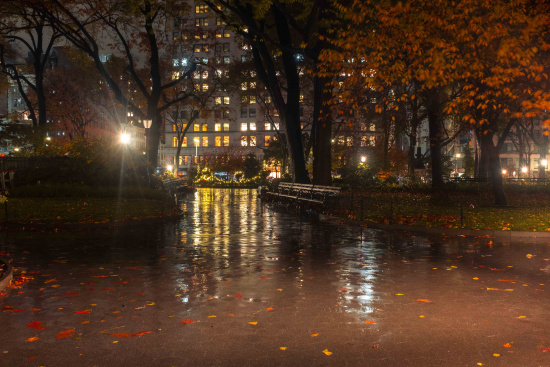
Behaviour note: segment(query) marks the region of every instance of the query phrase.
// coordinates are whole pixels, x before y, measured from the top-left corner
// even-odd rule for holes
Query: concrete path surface
[[[188,214],[180,223],[151,226],[114,233],[29,235],[1,234],[0,249],[13,259],[15,287],[0,297],[0,366],[420,366],[550,366],[550,245],[545,243],[500,242],[489,238],[441,237],[359,228],[324,220],[316,221],[287,214],[260,203],[254,190],[201,190],[181,204]]]

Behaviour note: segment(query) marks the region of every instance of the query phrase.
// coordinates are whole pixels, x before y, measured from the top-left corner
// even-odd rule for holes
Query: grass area
[[[11,197],[7,204],[7,210],[4,205],[0,205],[0,221],[6,221],[19,223],[42,224],[112,223],[134,220],[140,220],[173,215],[175,211],[174,201],[151,199],[130,198],[126,199],[106,198],[88,198],[84,199],[72,198],[19,198]]]
[[[523,231],[550,231],[550,190],[545,188],[535,189],[507,188],[508,207],[495,207],[493,197],[490,191],[482,189],[474,190],[450,190],[442,193],[410,192],[357,191],[343,195],[338,204],[339,209],[334,209],[334,214],[356,219],[360,219],[382,223],[402,224],[427,227],[481,229]]]

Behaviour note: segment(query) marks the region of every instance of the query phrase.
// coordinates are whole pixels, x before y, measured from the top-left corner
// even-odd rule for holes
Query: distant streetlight
[[[172,172],[173,166],[171,165],[167,165],[166,168],[168,171]]]
[[[18,148],[14,148],[15,153],[16,152],[19,152],[20,149]]]
[[[460,153],[456,153],[456,176],[458,176],[458,159],[461,158],[461,154]]]
[[[523,166],[521,170],[522,172],[523,173],[527,173],[528,169],[525,165],[524,168]]]
[[[544,167],[546,167],[548,163],[548,162],[546,159],[542,159],[541,161],[541,165]]]
[[[130,143],[130,134],[123,132],[120,136],[120,141],[121,143],[126,145]]]
[[[365,156],[361,156],[361,162],[364,163],[367,161],[367,157]]]
[[[51,141],[51,138],[52,137],[48,136],[44,139],[47,141]]]
[[[507,174],[507,170],[505,169],[503,169],[502,172],[503,175],[506,175]]]

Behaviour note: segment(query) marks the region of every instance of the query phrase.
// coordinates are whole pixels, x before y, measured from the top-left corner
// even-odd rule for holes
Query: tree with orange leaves
[[[543,119],[550,99],[548,91],[548,47],[549,11],[546,2],[535,0],[489,1],[458,0],[449,2],[445,1],[412,0],[405,3],[388,1],[371,2],[355,1],[351,7],[340,6],[341,15],[349,20],[348,28],[335,34],[331,41],[339,52],[327,51],[323,54],[327,73],[344,73],[342,97],[349,100],[352,105],[356,98],[346,90],[346,85],[364,84],[364,90],[391,88],[396,82],[418,86],[415,95],[406,98],[419,98],[427,115],[430,133],[430,151],[432,162],[432,184],[434,188],[442,187],[441,166],[441,151],[442,127],[445,116],[456,115],[476,130],[491,178],[497,205],[506,205],[499,162],[499,151],[515,119],[523,115],[536,115]]]

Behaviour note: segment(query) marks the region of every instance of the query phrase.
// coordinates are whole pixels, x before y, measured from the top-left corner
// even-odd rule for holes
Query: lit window
[[[208,77],[208,71],[204,70],[203,72],[202,70],[201,77],[203,79],[207,79]]]
[[[367,124],[365,123],[361,123],[360,128],[361,131],[367,131]]]
[[[255,89],[256,87],[256,82],[250,82],[250,87],[251,89]]]
[[[279,130],[279,123],[274,123],[274,126],[275,130]]]
[[[366,147],[367,145],[367,136],[361,136],[360,146],[362,147]]]
[[[221,123],[215,123],[215,129],[213,130],[217,131],[221,131]]]
[[[185,137],[183,138],[182,147],[187,147],[187,137]]]
[[[208,18],[195,18],[195,22],[197,27],[204,26],[208,26]]]
[[[241,85],[241,90],[246,91],[247,89],[247,84],[246,82],[242,82]]]
[[[241,55],[241,62],[246,62],[247,60],[247,59],[246,55]]]
[[[222,101],[222,97],[215,97],[215,104],[217,105],[221,105]]]
[[[223,34],[224,38],[228,38],[231,37],[230,31],[226,29],[227,30],[224,30]]]
[[[375,136],[371,136],[369,137],[370,143],[371,146],[375,146]]]
[[[347,146],[353,146],[353,137],[348,137],[346,138]]]
[[[252,146],[256,146],[256,136],[250,136],[250,144],[248,145]]]
[[[187,66],[188,64],[188,59],[185,58],[181,60],[181,66]]]
[[[252,104],[256,103],[256,96],[250,96],[250,103]]]
[[[271,136],[267,135],[265,135],[264,138],[264,144],[265,146],[269,146],[271,140]]]
[[[225,64],[230,64],[230,57],[228,56],[224,56],[223,59]]]
[[[229,146],[229,136],[224,136],[223,141],[223,146],[225,147]]]
[[[172,124],[172,132],[177,132],[177,125],[176,124]]]
[[[256,129],[256,123],[254,122],[250,122],[249,125],[249,129],[255,131]]]
[[[241,104],[247,104],[248,102],[248,96],[241,96]]]
[[[200,131],[200,125],[198,124],[194,124],[193,132],[194,131]]]
[[[265,123],[264,128],[266,131],[272,130],[271,129],[271,124],[269,123]]]
[[[178,147],[178,139],[177,137],[173,137],[173,147]]]
[[[226,104],[226,105],[230,103],[230,97],[226,96],[222,98],[224,99],[223,100],[224,104]]]
[[[229,123],[224,123],[223,126],[223,131],[229,131]]]
[[[247,136],[241,136],[241,146],[248,146]]]
[[[247,123],[241,123],[241,131],[247,131],[248,127]]]
[[[370,131],[375,131],[375,125],[373,124],[371,124],[369,128]]]
[[[216,136],[215,139],[215,145],[216,147],[220,147],[221,145],[221,138],[220,136]]]
[[[216,30],[215,35],[216,38],[222,38],[222,31],[220,30]]]
[[[196,10],[196,13],[207,13],[208,11],[209,10],[207,5],[197,5],[195,6]]]
[[[173,66],[176,67],[180,65],[180,60],[178,59],[173,59]]]
[[[338,145],[342,145],[341,146],[345,145],[345,140],[343,136],[339,136],[338,139]]]
[[[207,123],[203,123],[202,126],[202,131],[208,131],[208,125]]]
[[[208,91],[209,86],[207,85],[209,84],[202,84],[202,91],[204,92]]]
[[[302,102],[304,101],[304,96],[302,93],[299,98],[299,101]]]
[[[195,44],[194,47],[194,52],[201,52],[201,45],[197,44]]]
[[[193,78],[196,79],[200,79],[200,75],[201,76],[199,71],[195,71],[193,74]]]
[[[216,25],[226,25],[226,22],[221,18],[217,18],[216,21]]]
[[[202,137],[202,145],[203,147],[207,147],[208,145],[208,137]]]

